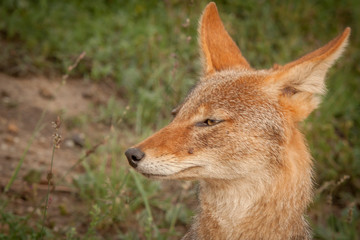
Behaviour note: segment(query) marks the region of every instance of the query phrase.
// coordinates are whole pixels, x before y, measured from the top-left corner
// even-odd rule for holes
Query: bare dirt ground
[[[62,116],[63,119],[72,119],[82,115],[90,116],[95,115],[94,106],[105,103],[110,96],[115,94],[113,88],[106,84],[96,84],[79,80],[69,80],[63,85],[60,79],[49,79],[42,77],[34,77],[23,79],[18,79],[0,73],[0,188],[2,193],[26,149],[41,117],[44,113],[43,119],[40,123],[41,130],[35,138],[26,155],[17,177],[7,195],[10,200],[7,207],[12,209],[15,214],[23,215],[31,212],[35,219],[41,217],[41,211],[36,206],[46,194],[47,188],[47,176],[50,166],[52,151],[52,136],[54,132],[51,122],[56,120],[57,116]],[[86,126],[78,127],[71,122],[64,120],[59,131],[63,140],[61,150],[56,151],[53,168],[53,175],[59,177],[68,171],[85,152],[84,142],[95,144],[99,142],[108,131],[108,127],[99,123],[91,123]],[[54,226],[62,226],[61,221],[77,223],[85,221],[78,221],[76,212],[81,211],[81,204],[71,188],[66,186],[66,181],[70,181],[72,176],[83,170],[79,166],[68,175],[64,184],[57,186],[51,195],[51,200],[56,208],[49,206],[48,222],[53,222]]]

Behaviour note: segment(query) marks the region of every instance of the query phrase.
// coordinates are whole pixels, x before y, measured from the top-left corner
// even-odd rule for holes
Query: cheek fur
[[[221,126],[214,126],[212,127],[202,127],[204,128],[197,129],[193,132],[192,137],[194,139],[193,143],[197,148],[206,149],[213,149],[225,147],[227,143],[226,139],[228,134],[227,135],[228,130],[227,130]]]

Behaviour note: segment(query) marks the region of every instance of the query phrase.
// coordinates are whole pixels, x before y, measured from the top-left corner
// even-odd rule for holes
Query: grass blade
[[[153,224],[153,218],[150,205],[148,199],[147,194],[143,187],[143,185],[140,180],[138,174],[132,169],[130,169],[130,172],[135,182],[136,186],[140,193],[144,203],[147,215],[148,215],[148,219],[147,219],[149,226],[148,226],[150,229],[153,228],[157,231],[158,230],[155,224]],[[147,237],[149,238],[147,239],[151,239],[151,235]],[[151,234],[151,232],[149,233]]]
[[[16,178],[21,167],[27,154],[27,153],[31,146],[34,140],[38,133],[42,130],[43,126],[44,125],[41,125],[43,119],[46,111],[44,110],[41,115],[31,136],[30,140],[29,140],[25,150],[22,155],[8,183],[5,188],[4,192],[8,192],[8,191]]]

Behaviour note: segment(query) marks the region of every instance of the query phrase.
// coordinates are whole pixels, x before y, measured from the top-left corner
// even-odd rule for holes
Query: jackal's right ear
[[[203,64],[204,73],[207,75],[219,71],[236,67],[241,68],[250,69],[250,66],[246,60],[242,55],[239,49],[235,43],[229,35],[225,29],[218,13],[216,5],[213,1],[206,6],[200,21],[199,30],[199,41],[200,45]]]
[[[295,61],[289,63],[284,66],[277,66],[272,70],[274,71],[270,78],[268,79],[272,86],[270,89],[275,89],[280,98],[280,102],[288,111],[292,113],[292,116],[295,121],[300,121],[304,119],[317,107],[320,102],[320,96],[325,93],[325,76],[328,70],[341,55],[347,44],[347,41],[350,34],[350,29],[349,27],[344,30],[344,32],[324,46],[310,53]]]

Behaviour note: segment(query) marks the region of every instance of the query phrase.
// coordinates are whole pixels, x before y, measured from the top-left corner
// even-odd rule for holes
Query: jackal
[[[298,128],[298,123],[306,118],[320,103],[320,98],[325,92],[324,79],[327,71],[344,50],[350,33],[350,28],[346,28],[343,33],[319,49],[283,66],[277,65],[267,70],[256,70],[251,67],[225,29],[214,3],[209,3],[203,12],[199,26],[199,41],[204,73],[196,86],[174,111],[175,117],[170,124],[145,140],[129,149],[125,153],[130,165],[145,176],[157,179],[169,179],[200,180],[199,198],[200,204],[199,211],[189,231],[182,239],[268,239],[311,239],[311,234],[303,215],[312,197],[312,160],[304,139]]]

